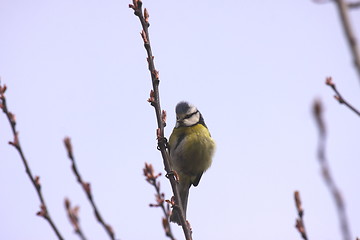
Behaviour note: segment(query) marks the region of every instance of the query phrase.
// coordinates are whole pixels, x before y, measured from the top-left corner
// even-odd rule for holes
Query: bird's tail
[[[188,199],[189,191],[191,184],[186,183],[186,184],[180,182],[178,186],[179,186],[179,190],[181,201],[182,206],[184,211],[185,218],[186,220],[186,212]],[[180,218],[180,212],[178,208],[174,208],[170,216],[170,221],[179,224],[177,225],[181,225]]]

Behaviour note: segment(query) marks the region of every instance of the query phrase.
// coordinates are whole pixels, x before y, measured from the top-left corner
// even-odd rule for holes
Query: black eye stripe
[[[185,116],[184,119],[186,119],[190,118],[194,115],[198,113],[199,112],[197,109],[197,111]]]

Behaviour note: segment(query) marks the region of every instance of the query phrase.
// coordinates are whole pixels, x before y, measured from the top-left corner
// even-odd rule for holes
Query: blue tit
[[[215,143],[211,136],[202,116],[202,115],[196,107],[186,102],[179,102],[176,107],[176,124],[169,140],[169,150],[172,168],[177,174],[179,178],[179,190],[182,206],[186,217],[186,213],[189,191],[191,185],[196,186],[198,185],[203,173],[209,168],[212,162],[212,158],[215,148]],[[175,208],[170,217],[170,221],[180,224],[179,216]]]

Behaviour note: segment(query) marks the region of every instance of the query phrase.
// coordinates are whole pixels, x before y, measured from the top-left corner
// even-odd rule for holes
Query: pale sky
[[[348,109],[334,101],[332,90],[324,84],[326,76],[331,76],[345,98],[360,109],[360,81],[352,64],[352,59],[334,3],[317,4],[312,1],[242,1],[153,1],[143,0],[150,14],[150,35],[156,67],[160,74],[160,92],[162,107],[168,114],[166,136],[170,135],[175,123],[174,107],[179,101],[186,100],[197,106],[203,115],[217,146],[212,167],[204,174],[198,187],[190,189],[187,217],[193,229],[193,239],[302,239],[294,226],[297,215],[292,193],[299,189],[305,211],[305,225],[310,239],[339,240],[341,236],[334,202],[322,179],[316,156],[318,133],[312,115],[311,106],[315,98],[320,98],[325,106],[324,116],[328,130],[327,154],[333,176],[343,195],[353,237],[360,236],[359,118]],[[164,172],[160,152],[156,150],[156,122],[154,110],[147,101],[151,87],[150,75],[147,69],[146,54],[140,35],[141,25],[128,6],[130,1],[59,0],[46,1],[0,0],[0,81],[8,87],[6,94],[10,111],[15,113],[22,146],[34,175],[39,175],[43,192],[51,215],[65,239],[80,239],[74,233],[64,210],[64,198],[68,197],[74,205],[80,205],[80,223],[88,239],[109,239],[96,220],[85,195],[73,176],[63,143],[64,136],[71,137],[77,163],[84,180],[90,182],[96,202],[104,218],[114,229],[118,240],[166,239],[161,223],[162,213],[160,209],[148,207],[149,203],[154,203],[154,190],[144,179],[141,172],[145,162],[152,163],[157,172]],[[40,202],[26,174],[18,153],[7,142],[12,140],[11,129],[4,114],[0,114],[0,239],[22,240],[27,239],[57,239],[47,222],[36,215]],[[351,15],[354,30],[360,39],[360,10],[352,10]],[[165,177],[161,177],[161,186],[168,200],[171,196],[170,184]],[[183,239],[182,230],[176,225],[171,225],[177,239]]]

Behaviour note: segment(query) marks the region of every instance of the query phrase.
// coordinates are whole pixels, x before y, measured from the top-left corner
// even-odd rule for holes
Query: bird
[[[184,101],[182,101],[177,104],[175,109],[176,115],[176,124],[171,135],[168,142],[171,167],[178,177],[178,185],[181,202],[186,220],[186,212],[189,193],[189,190],[192,185],[197,187],[203,174],[211,165],[213,156],[215,149],[215,143],[206,125],[203,117],[199,110],[195,106]],[[170,216],[170,221],[181,225],[178,209],[174,208]]]

